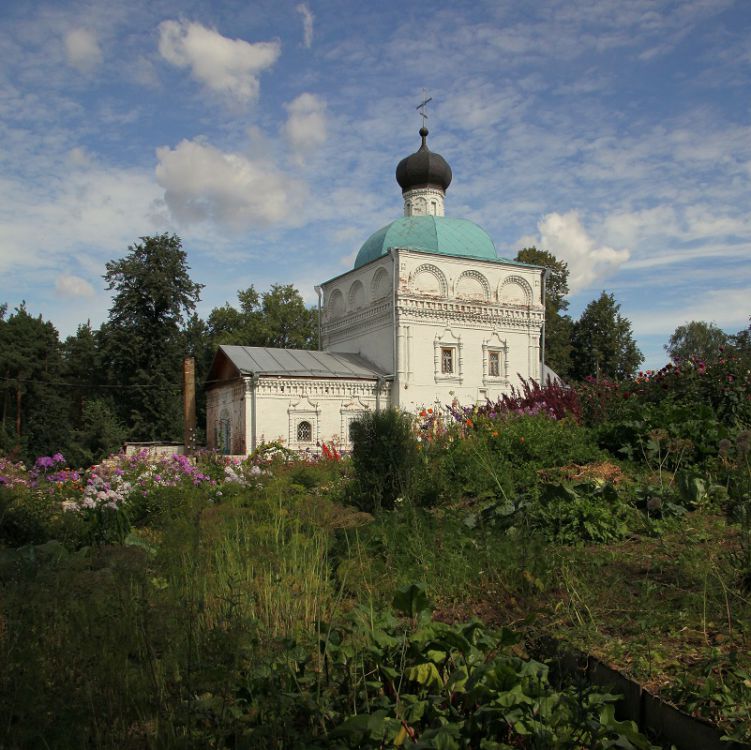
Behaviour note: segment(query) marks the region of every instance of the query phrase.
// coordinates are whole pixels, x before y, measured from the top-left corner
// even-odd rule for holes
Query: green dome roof
[[[499,260],[495,248],[490,237],[482,228],[470,221],[463,219],[434,216],[412,216],[401,218],[378,230],[363,244],[356,258],[354,268],[358,268],[380,257],[385,256],[391,248],[403,248],[421,251],[439,255],[456,256],[486,260]]]

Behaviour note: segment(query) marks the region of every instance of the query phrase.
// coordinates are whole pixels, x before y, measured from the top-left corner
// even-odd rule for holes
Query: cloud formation
[[[563,213],[554,212],[546,215],[538,222],[539,238],[539,247],[550,252],[559,259],[567,262],[569,269],[569,286],[572,294],[590,286],[595,282],[614,272],[630,258],[630,252],[626,249],[618,250],[605,245],[599,245],[589,235],[583,226],[576,210]]]
[[[309,93],[303,93],[285,106],[288,113],[288,118],[284,127],[285,135],[293,150],[300,156],[307,154],[324,144],[327,137],[326,104],[322,98]]]
[[[751,287],[747,286],[739,288],[724,288],[714,289],[695,295],[681,306],[662,309],[654,305],[646,309],[637,309],[629,316],[635,328],[642,334],[660,334],[668,331],[672,332],[678,326],[693,320],[711,322],[729,332],[736,332],[748,326],[748,301],[751,296]]]
[[[314,31],[314,16],[307,4],[308,3],[301,3],[296,6],[295,10],[301,15],[303,23],[304,39],[304,44],[305,48],[309,48],[312,46]]]
[[[259,91],[259,75],[275,63],[282,50],[279,41],[251,43],[240,39],[231,39],[223,36],[215,30],[194,22],[167,20],[160,24],[159,52],[166,61],[179,68],[190,68],[192,76],[211,90],[243,103],[250,102],[257,98]]]
[[[85,298],[94,296],[95,292],[91,284],[81,277],[69,274],[62,274],[56,279],[55,286],[56,291],[60,296],[74,298],[83,297]]]
[[[68,32],[64,39],[66,59],[69,65],[83,73],[90,73],[102,63],[103,57],[95,32],[82,28],[77,28]]]
[[[287,176],[268,161],[252,160],[240,153],[225,153],[210,145],[194,140],[183,140],[175,148],[163,147],[157,149],[156,180],[165,190],[165,201],[173,217],[184,225],[208,220],[227,228],[237,231],[254,225],[267,226],[280,223],[297,214],[302,208],[305,191],[303,184]]]

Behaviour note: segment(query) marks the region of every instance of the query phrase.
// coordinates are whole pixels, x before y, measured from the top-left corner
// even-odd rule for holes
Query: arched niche
[[[376,270],[371,283],[371,300],[378,300],[388,296],[392,290],[391,276],[390,275],[385,268],[381,267]]]
[[[459,299],[486,301],[490,299],[490,286],[486,277],[478,271],[471,270],[467,270],[460,275],[455,284],[455,292],[454,296]]]
[[[410,277],[410,288],[418,294],[447,298],[448,294],[448,285],[444,274],[438,267],[432,264],[422,264],[414,270]]]
[[[364,286],[360,280],[355,280],[349,288],[348,297],[348,306],[350,310],[357,310],[363,308],[366,303]]]
[[[532,289],[528,281],[524,278],[520,276],[509,276],[501,283],[498,293],[498,299],[500,303],[512,305],[521,305],[528,306],[532,304],[533,294]]]
[[[327,309],[330,318],[335,319],[343,316],[345,312],[345,303],[343,294],[341,290],[336,289],[331,292],[328,302]]]

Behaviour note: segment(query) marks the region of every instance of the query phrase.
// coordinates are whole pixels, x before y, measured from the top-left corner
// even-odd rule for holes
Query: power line
[[[116,389],[124,390],[129,389],[151,389],[174,390],[182,390],[182,383],[161,385],[157,384],[103,384],[81,383],[70,383],[59,381],[42,380],[35,378],[18,378],[14,377],[0,376],[0,380],[15,383],[31,383],[62,387],[85,389],[85,388]]]

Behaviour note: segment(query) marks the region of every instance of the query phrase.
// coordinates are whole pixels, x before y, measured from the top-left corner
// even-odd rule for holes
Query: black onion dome
[[[431,152],[427,145],[427,138],[428,132],[427,128],[422,127],[419,132],[422,138],[422,143],[418,151],[401,160],[396,169],[396,179],[401,188],[403,193],[415,188],[430,187],[436,187],[445,191],[452,181],[452,171],[445,159],[438,153]]]

